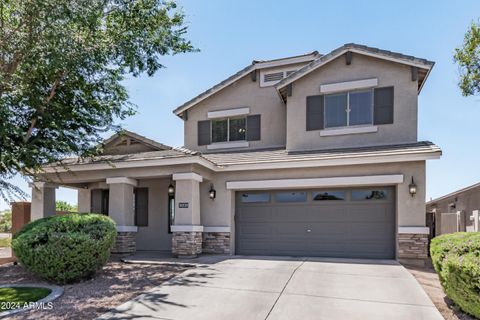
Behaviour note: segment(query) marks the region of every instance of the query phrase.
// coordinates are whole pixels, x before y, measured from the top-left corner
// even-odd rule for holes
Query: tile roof
[[[178,115],[184,108],[188,109],[188,106],[193,105],[203,100],[208,96],[213,93],[220,90],[231,82],[235,81],[243,77],[253,71],[257,69],[263,64],[279,61],[285,60],[286,62],[291,59],[312,56],[311,61],[322,55],[320,55],[317,51],[314,51],[309,53],[301,55],[268,60],[253,60],[251,64],[240,70],[234,74],[227,78],[193,98],[176,108],[173,112]]]
[[[367,53],[381,57],[399,60],[407,63],[424,66],[428,71],[434,65],[433,61],[416,57],[409,55],[353,43],[348,43],[324,55],[320,54],[316,51],[302,55],[269,60],[253,60],[251,64],[229,77],[176,108],[173,112],[178,115],[196,104],[212,94],[222,89],[226,86],[253,71],[263,64],[278,61],[298,58],[312,56],[311,62],[304,67],[293,73],[275,85],[279,91],[294,79],[297,79],[313,70],[318,66],[346,50],[354,50],[360,52]],[[428,73],[419,80],[419,91],[428,75]]]
[[[131,154],[111,155],[102,155],[94,157],[80,158],[81,157],[68,158],[64,159],[59,163],[55,165],[49,165],[51,166],[72,165],[76,165],[98,163],[121,162],[135,161],[146,160],[155,160],[171,158],[180,158],[189,157],[197,154],[198,153],[188,150],[183,149],[173,148],[168,150],[150,151]]]
[[[330,160],[354,157],[373,157],[386,155],[415,154],[437,152],[441,152],[441,149],[433,143],[425,141],[415,143],[351,148],[319,150],[296,152],[289,152],[284,149],[257,150],[233,152],[205,153],[201,156],[218,166],[225,166],[236,165],[281,162],[320,160]]]
[[[374,157],[392,155],[405,155],[441,152],[441,149],[433,143],[426,141],[414,143],[364,147],[290,152],[284,149],[269,149],[242,151],[216,152],[208,153],[201,153],[184,148],[173,148],[169,150],[154,151],[123,155],[105,155],[92,158],[73,158],[65,159],[61,162],[47,167],[58,167],[72,165],[77,165],[99,163],[107,163],[130,162],[145,160],[157,160],[194,157],[200,157],[206,160],[218,168],[236,165],[306,161],[319,160],[330,160],[343,159],[357,157]]]
[[[275,85],[278,91],[294,80],[295,80],[307,74],[344,51],[355,50],[360,52],[369,53],[381,57],[403,60],[406,63],[412,63],[422,65],[429,70],[434,64],[434,62],[429,60],[386,50],[353,43],[348,43],[318,58],[302,68],[291,74]]]
[[[103,145],[107,145],[116,139],[117,137],[126,136],[130,137],[139,141],[154,148],[161,150],[168,150],[173,148],[169,146],[143,136],[134,132],[123,129],[119,132],[114,134],[108,138],[104,140]]]
[[[439,197],[434,199],[427,202],[426,205],[433,205],[440,201],[456,195],[460,194],[464,192],[469,191],[473,189],[479,188],[479,194],[480,192],[480,182],[475,184],[474,184],[458,190]]]

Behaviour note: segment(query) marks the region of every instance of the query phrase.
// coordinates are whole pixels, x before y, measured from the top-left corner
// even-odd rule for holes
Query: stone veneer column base
[[[230,232],[203,232],[203,244],[202,248],[204,253],[223,254],[230,254]]]
[[[117,231],[117,235],[116,237],[114,246],[111,251],[112,253],[117,254],[127,255],[132,254],[136,252],[136,232],[123,232]]]
[[[410,265],[421,266],[425,266],[428,260],[428,234],[401,233],[398,236],[398,259],[401,263]]]
[[[183,231],[181,232],[173,232],[172,241],[172,254],[177,257],[182,258],[193,258],[197,256],[202,253],[202,232],[196,231]]]

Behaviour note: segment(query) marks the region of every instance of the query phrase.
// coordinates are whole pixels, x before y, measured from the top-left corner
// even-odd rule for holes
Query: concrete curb
[[[51,293],[46,297],[35,302],[36,305],[31,305],[25,308],[21,308],[0,312],[0,318],[8,317],[14,314],[29,310],[41,304],[46,304],[55,300],[63,294],[64,290],[63,288],[58,286],[46,284],[41,284],[24,283],[20,284],[4,284],[0,285],[0,288],[19,288],[23,287],[44,288],[51,289]]]
[[[201,267],[206,266],[206,264],[194,263],[181,262],[169,261],[165,261],[145,260],[139,260],[121,259],[122,262],[128,264],[137,264],[156,265],[175,266],[196,267],[203,266]]]

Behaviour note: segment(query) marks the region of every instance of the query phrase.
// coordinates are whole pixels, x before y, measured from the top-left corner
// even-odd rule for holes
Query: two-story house
[[[441,150],[432,143],[417,140],[418,96],[434,64],[423,59],[355,44],[347,44],[324,55],[314,52],[304,55],[266,61],[257,61],[175,109],[174,113],[183,121],[185,141],[183,148],[172,148],[130,132],[112,137],[105,142],[104,155],[92,160],[66,159],[62,165],[45,167],[44,181],[33,183],[32,216],[39,217],[54,214],[55,187],[61,185],[78,188],[79,210],[107,214],[116,221],[118,232],[116,252],[131,252],[135,250],[167,250],[178,256],[195,256],[201,253],[214,253],[252,255],[311,256],[422,260],[426,258],[428,229],[425,225],[425,160],[440,158]]]

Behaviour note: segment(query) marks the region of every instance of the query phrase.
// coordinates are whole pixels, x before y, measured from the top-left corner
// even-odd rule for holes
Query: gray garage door
[[[248,191],[236,192],[236,253],[246,255],[320,256],[327,257],[374,258],[395,258],[395,209],[394,188],[385,187],[376,188],[325,190]]]

